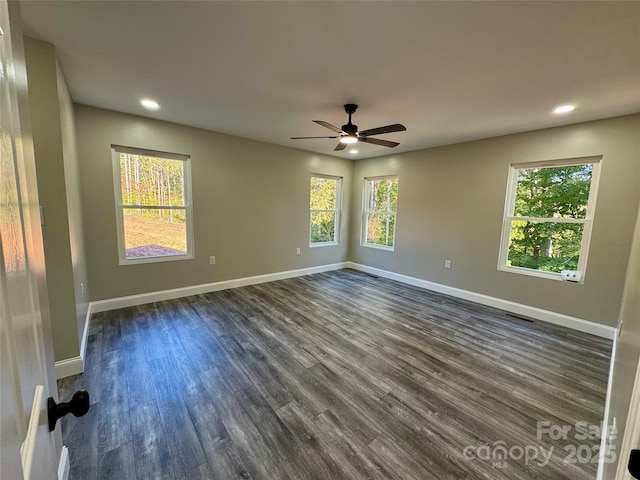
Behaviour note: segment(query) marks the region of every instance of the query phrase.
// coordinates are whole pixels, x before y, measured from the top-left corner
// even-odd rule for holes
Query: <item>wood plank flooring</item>
[[[81,386],[90,391],[92,406],[86,417],[62,419],[63,438],[71,457],[71,480],[182,479],[328,479],[461,480],[484,479],[595,479],[596,466],[592,461],[599,440],[576,439],[575,422],[598,424],[602,420],[611,342],[558,327],[508,316],[505,312],[350,270],[342,270],[96,314],[92,318],[85,373],[60,381],[61,398],[66,401]],[[572,427],[565,440],[537,434],[537,421]],[[541,448],[552,455],[544,466]],[[500,445],[511,453],[500,458]]]

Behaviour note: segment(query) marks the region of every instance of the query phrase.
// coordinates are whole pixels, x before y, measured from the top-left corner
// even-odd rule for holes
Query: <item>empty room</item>
[[[403,480],[630,480],[640,474],[640,2],[170,1],[0,1],[2,159],[0,163],[1,425],[0,478],[10,480],[382,479]]]

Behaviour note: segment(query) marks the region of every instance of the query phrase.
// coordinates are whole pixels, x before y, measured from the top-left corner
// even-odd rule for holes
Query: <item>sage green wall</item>
[[[92,301],[334,263],[347,260],[347,232],[352,165],[351,161],[127,114],[80,105],[75,108],[85,233]],[[113,144],[191,155],[193,186],[195,259],[120,266],[118,260],[115,208],[111,150]],[[309,248],[309,179],[312,172],[344,177],[343,192],[342,243],[332,247]],[[216,265],[208,265],[210,255],[216,255]],[[301,256],[296,255],[296,247],[301,247]]]
[[[640,135],[640,114],[352,162],[336,158],[145,118],[76,104],[76,119],[91,301],[351,260],[375,267],[612,326],[617,322],[635,215],[640,201]],[[496,270],[509,163],[603,155],[599,193],[584,285],[554,281]],[[193,260],[122,266],[118,265],[110,144],[117,144],[192,155],[195,256]],[[395,253],[359,246],[363,177],[399,173],[400,193]],[[345,177],[341,246],[309,249],[308,245],[308,176],[313,172]],[[454,261],[451,271],[443,268],[445,258]],[[208,264],[210,254],[218,257],[215,267]],[[302,247],[302,256],[295,256],[295,247]]]
[[[73,100],[71,96],[59,62],[56,63],[58,94],[60,113],[60,122],[65,182],[67,202],[67,216],[69,224],[69,242],[74,282],[74,290],[78,338],[82,340],[89,304],[89,288],[87,272],[81,197],[80,192],[79,164],[76,148],[77,141],[76,137]]]
[[[489,139],[358,161],[354,170],[349,259],[355,262],[466,290],[548,310],[611,326],[617,322],[635,218],[640,199],[640,114]],[[509,163],[603,155],[600,183],[584,285],[550,280],[497,270],[499,248]],[[395,252],[360,246],[361,204],[364,177],[399,173],[399,196]],[[444,259],[452,259],[452,270],[444,269]]]
[[[75,154],[75,139],[72,101],[63,74],[59,67],[53,45],[26,37],[24,41],[29,89],[29,100],[40,202],[44,210],[45,224],[42,228],[44,243],[47,286],[49,299],[55,361],[77,357],[80,353],[80,345],[88,303],[80,291],[80,283],[86,284],[86,274],[83,247],[83,237],[77,160]]]

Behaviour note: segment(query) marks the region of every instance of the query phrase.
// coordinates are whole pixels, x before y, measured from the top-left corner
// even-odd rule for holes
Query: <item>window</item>
[[[339,217],[341,194],[341,178],[328,176],[316,175],[312,175],[310,182],[310,246],[334,245],[338,243],[339,235]]]
[[[118,243],[120,264],[142,263],[193,258],[192,222],[189,156],[150,151],[112,145],[118,231]]]
[[[363,225],[363,237],[362,245],[393,250],[394,242],[398,193],[398,176],[366,178],[364,190]]]
[[[599,174],[600,157],[513,165],[510,169],[500,254],[499,269],[549,278],[560,279],[560,272],[564,270],[577,270],[583,276],[585,270]]]

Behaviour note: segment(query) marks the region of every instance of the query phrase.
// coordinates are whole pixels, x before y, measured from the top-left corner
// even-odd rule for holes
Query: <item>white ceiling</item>
[[[21,8],[25,34],[54,44],[76,102],[332,155],[336,140],[289,140],[290,136],[332,135],[331,131],[311,122],[316,118],[339,126],[346,122],[343,103],[360,104],[353,121],[363,129],[403,122],[408,131],[378,137],[402,143],[394,149],[359,143],[359,155],[336,151],[336,156],[365,158],[511,133],[640,112],[640,2],[319,2],[71,1],[22,1]],[[550,114],[555,105],[576,104],[576,111],[563,117]],[[148,96],[162,104],[158,112],[148,112],[137,103]]]

